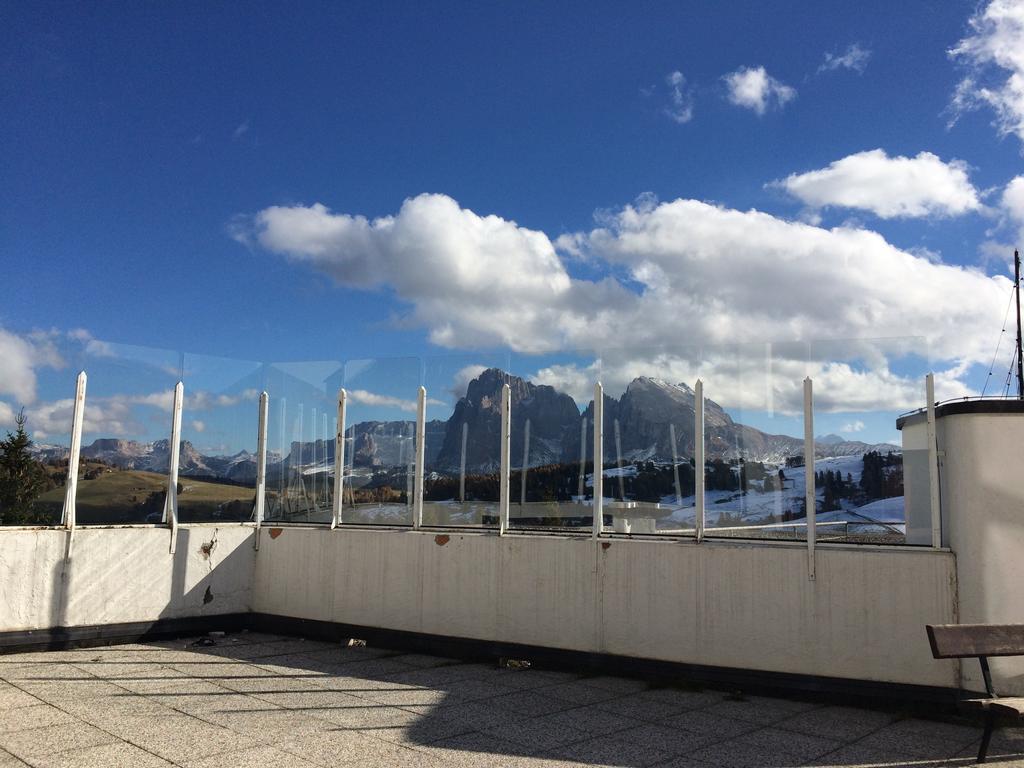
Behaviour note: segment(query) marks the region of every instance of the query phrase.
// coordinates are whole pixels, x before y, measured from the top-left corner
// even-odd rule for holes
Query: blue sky
[[[760,392],[756,368],[726,364],[756,354],[719,352],[731,344],[913,336],[920,360],[872,355],[853,342],[808,368],[807,355],[781,355],[777,371],[815,374],[837,394],[822,423],[835,431],[873,412],[858,436],[892,439],[891,413],[907,404],[906,382],[935,367],[949,395],[980,392],[1008,297],[1007,264],[1024,218],[1020,116],[1001,85],[1024,63],[1005,52],[1024,39],[1020,2],[907,2],[560,4],[252,4],[4,3],[0,38],[0,265],[10,278],[0,309],[0,331],[19,342],[36,384],[0,383],[0,402],[38,408],[60,396],[84,337],[252,361],[348,360],[381,356],[453,355],[465,361],[519,357],[520,370],[579,394],[598,371],[623,386],[631,373],[742,378]],[[737,395],[732,381],[721,396],[768,428],[794,387],[763,398]],[[892,391],[875,399],[846,395],[868,386]],[[54,344],[65,366],[48,363],[44,343]],[[395,377],[382,374],[365,387],[381,392]],[[402,410],[376,405],[367,414],[390,417]]]

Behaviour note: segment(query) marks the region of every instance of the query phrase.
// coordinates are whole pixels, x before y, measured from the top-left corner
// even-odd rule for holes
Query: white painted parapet
[[[382,628],[712,666],[948,687],[956,686],[956,663],[932,661],[924,625],[953,621],[955,581],[953,556],[947,552],[894,547],[818,546],[816,580],[807,579],[807,549],[802,543],[603,539],[475,533],[349,529],[342,533],[287,527],[260,547],[254,609],[264,613]]]
[[[68,546],[69,531],[57,528],[0,530],[0,632],[63,627],[156,621],[162,619],[245,612],[251,610],[256,552],[253,546],[254,527],[239,524],[222,526],[177,526],[175,554],[169,554],[166,527],[77,527],[72,548]]]

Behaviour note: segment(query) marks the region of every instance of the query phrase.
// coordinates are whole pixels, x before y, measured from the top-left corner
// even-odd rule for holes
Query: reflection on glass
[[[500,397],[502,385],[507,381],[508,358],[503,355],[475,354],[430,357],[424,360],[423,379],[428,397],[426,435],[423,524],[427,526],[497,526],[500,476]]]
[[[510,527],[514,529],[558,528],[591,530],[593,518],[593,463],[591,454],[593,409],[592,397],[597,371],[593,358],[566,353],[561,355],[529,356],[513,356],[510,360],[511,417],[510,428]],[[565,372],[585,370],[584,375],[568,377]]]
[[[336,395],[344,373],[341,364],[335,361],[312,361],[295,363],[275,363],[261,366],[263,389],[269,393],[266,490],[264,521],[330,524],[333,508],[335,434],[337,429]],[[256,431],[257,409],[252,407],[254,436]]]
[[[345,436],[345,480],[342,504],[343,523],[372,525],[411,525],[415,474],[415,439],[417,400],[421,377],[421,362],[415,358],[383,358],[346,361],[343,373],[344,386],[348,394]]]
[[[177,352],[103,342],[83,338],[73,366],[88,372],[88,388],[85,408],[76,510],[77,524],[160,523],[164,509],[170,454],[170,439],[174,388],[181,375],[181,355]]]
[[[178,478],[178,513],[180,522],[224,521],[246,521],[252,519],[257,468],[258,399],[262,386],[262,366],[255,362],[187,354],[183,357],[183,380],[185,385]]]

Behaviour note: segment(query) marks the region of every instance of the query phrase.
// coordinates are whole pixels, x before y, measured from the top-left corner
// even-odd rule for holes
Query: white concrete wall
[[[178,531],[176,555],[169,554],[170,531],[159,528],[78,528],[69,552],[67,531],[54,529],[0,530],[0,632],[63,626],[68,627],[243,612],[251,610],[255,562],[252,527],[181,526]],[[207,586],[213,599],[204,604]]]
[[[697,664],[915,684],[956,686],[957,663],[931,660],[924,625],[955,621],[955,557],[942,551],[864,547],[818,547],[816,581],[808,581],[805,546],[778,543],[610,541],[540,536],[506,536],[453,532],[443,545],[432,532],[284,528],[273,538],[264,533],[258,558],[253,610],[274,614],[477,639],[497,640]]]
[[[948,534],[949,545],[957,555],[957,579],[959,587],[959,623],[1024,624],[1024,413],[991,414],[977,413],[940,416],[937,425],[938,448],[942,454],[940,461],[941,503],[944,527]],[[1024,659],[993,659],[994,680],[998,693],[1024,695]],[[982,691],[983,684],[978,663],[965,659],[963,666],[964,686]]]

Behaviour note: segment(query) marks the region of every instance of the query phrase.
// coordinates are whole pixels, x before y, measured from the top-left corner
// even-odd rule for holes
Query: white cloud
[[[0,395],[11,395],[18,403],[29,404],[36,400],[37,377],[36,370],[41,367],[60,368],[64,363],[53,341],[54,334],[47,332],[37,332],[21,335],[0,328]]]
[[[759,340],[840,338],[927,337],[932,360],[987,364],[991,353],[991,330],[1000,324],[1011,281],[967,268],[936,263],[893,246],[875,232],[848,226],[827,229],[754,211],[740,211],[693,200],[647,203],[601,214],[597,229],[572,234],[572,244],[600,271],[626,278],[573,279],[547,236],[494,216],[480,216],[442,195],[425,195],[406,201],[396,216],[373,220],[331,212],[322,206],[265,209],[253,219],[253,238],[264,247],[320,269],[344,285],[357,288],[391,287],[437,345],[464,348],[504,346],[525,354],[575,349],[602,356],[601,376],[609,381],[650,371],[651,361],[663,359],[669,381],[690,381],[703,363],[710,376],[744,378],[727,366],[727,353],[717,363],[699,355],[699,349]],[[871,342],[848,343],[841,356],[823,350],[810,368],[803,346],[788,359],[773,362],[775,372],[791,378],[792,393],[779,389],[779,396],[799,400],[799,381],[812,371],[828,388],[817,396],[822,407],[848,411],[871,402],[919,403],[921,383],[894,375],[886,364],[893,353]],[[568,369],[548,368],[537,379],[578,395],[593,385],[593,371],[571,377]],[[945,374],[950,392],[965,392],[963,365]],[[855,354],[864,364],[829,365],[838,359],[850,364]]]
[[[853,154],[833,162],[825,168],[789,176],[771,184],[781,188],[813,209],[829,206],[850,208],[870,211],[882,218],[937,216],[954,216],[983,208],[977,191],[969,180],[966,163],[955,160],[946,163],[932,153],[922,151],[914,158],[902,156],[889,157],[881,148]]]
[[[818,74],[836,70],[841,68],[863,73],[872,54],[871,50],[863,48],[859,43],[854,42],[841,54],[830,52],[825,53],[824,61],[817,70]]]
[[[406,399],[372,392],[360,389],[347,390],[348,399],[354,403],[375,407],[393,408],[410,413],[416,413],[418,407],[416,399]],[[426,405],[431,406],[442,406],[447,404],[439,400],[427,398]]]
[[[969,19],[971,34],[959,41],[948,53],[951,57],[964,63],[968,73],[959,83],[952,99],[951,108],[954,123],[966,111],[988,106],[995,112],[994,124],[1001,135],[1014,134],[1024,142],[1024,4],[1018,0],[992,0]]]
[[[232,139],[237,140],[243,137],[250,129],[250,120],[245,120],[235,128],[232,134]]]
[[[854,433],[863,431],[866,427],[865,423],[859,419],[845,424],[840,428],[840,432],[845,433]]]
[[[794,88],[783,83],[768,74],[763,66],[756,67],[742,67],[724,77],[728,90],[729,101],[735,105],[750,109],[762,116],[769,108],[780,108],[797,97],[797,93]]]
[[[200,433],[204,432],[206,428],[205,422],[198,420],[192,420],[191,423],[192,428],[195,432]]]
[[[684,124],[693,119],[694,103],[692,90],[687,88],[685,78],[680,71],[673,71],[667,75],[665,79],[670,91],[670,104],[665,107],[665,112],[675,123]]]
[[[15,426],[16,421],[17,411],[8,403],[4,401],[0,401],[0,428],[11,429]]]

